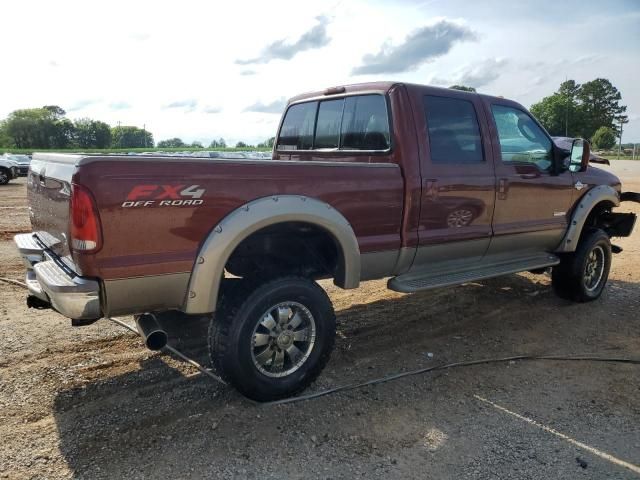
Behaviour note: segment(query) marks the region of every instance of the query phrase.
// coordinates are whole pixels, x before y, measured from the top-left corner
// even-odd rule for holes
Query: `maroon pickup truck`
[[[588,165],[589,144],[575,139],[570,151],[559,147],[526,109],[514,101],[472,93],[401,83],[382,82],[332,88],[291,98],[280,124],[272,159],[223,159],[146,156],[34,154],[27,183],[33,232],[14,238],[27,267],[30,306],[53,308],[80,326],[103,317],[136,314],[140,331],[150,339],[156,314],[175,310],[188,323],[190,316],[210,316],[209,347],[212,363],[221,376],[249,397],[263,401],[291,395],[312,383],[327,362],[334,344],[335,318],[331,302],[316,280],[331,277],[340,288],[353,289],[363,280],[389,277],[388,288],[402,292],[413,292],[523,271],[542,272],[552,266],[552,287],[562,298],[582,302],[598,299],[607,281],[613,250],[610,237],[631,235],[636,215],[614,211],[621,201],[639,201],[639,194],[621,192],[621,183],[614,175]]]

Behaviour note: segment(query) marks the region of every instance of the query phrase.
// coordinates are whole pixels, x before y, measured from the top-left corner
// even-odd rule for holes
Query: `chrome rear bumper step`
[[[85,320],[97,319],[102,317],[100,301],[100,286],[98,281],[68,273],[52,258],[56,255],[40,246],[32,234],[21,234],[14,237],[14,241],[27,268],[25,282],[31,295],[45,302],[49,302],[61,314],[72,319]]]

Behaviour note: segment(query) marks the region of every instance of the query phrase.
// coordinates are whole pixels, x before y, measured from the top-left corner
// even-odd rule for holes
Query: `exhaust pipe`
[[[28,308],[41,309],[51,309],[52,305],[48,302],[34,295],[29,295],[26,301]]]
[[[154,351],[160,350],[166,346],[168,341],[168,335],[159,325],[156,318],[153,314],[141,314],[136,319],[136,324],[138,332],[143,339],[146,347],[151,350]]]

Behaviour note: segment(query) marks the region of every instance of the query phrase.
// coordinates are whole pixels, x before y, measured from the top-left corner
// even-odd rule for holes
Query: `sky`
[[[389,80],[444,86],[460,83],[475,87],[480,92],[507,97],[528,106],[553,93],[567,77],[580,83],[604,76],[619,89],[630,120],[625,127],[623,142],[640,142],[640,0],[527,1],[399,0],[389,1],[335,0],[231,1],[142,1],[3,0],[0,4],[0,38],[4,67],[0,74],[0,119],[16,109],[55,104],[64,108],[71,119],[88,117],[114,124],[145,126],[157,141],[173,137],[207,143],[223,136],[229,145],[241,141],[255,144],[275,135],[286,99],[302,92],[374,80]]]

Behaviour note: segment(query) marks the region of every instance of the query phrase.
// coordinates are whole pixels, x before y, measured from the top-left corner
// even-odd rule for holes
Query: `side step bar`
[[[410,293],[418,291],[460,284],[519,272],[544,268],[558,264],[561,260],[555,255],[547,253],[518,259],[487,262],[476,264],[464,271],[437,272],[431,271],[419,271],[407,273],[393,278],[388,281],[388,289],[404,293]]]

